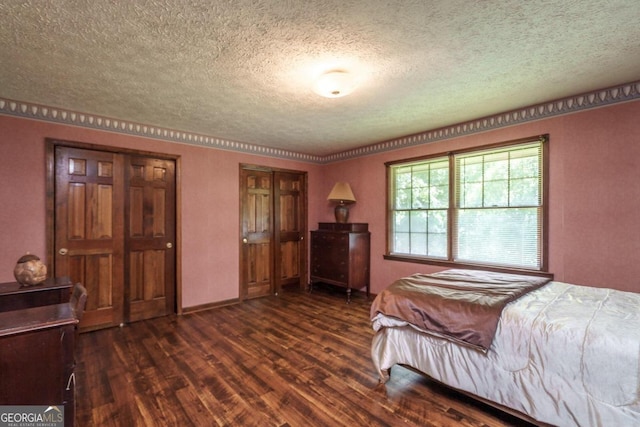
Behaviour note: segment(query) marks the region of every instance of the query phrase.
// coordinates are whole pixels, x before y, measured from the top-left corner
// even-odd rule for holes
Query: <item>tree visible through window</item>
[[[447,255],[447,238],[449,198],[449,161],[447,157],[394,168],[394,204],[392,226],[394,230],[394,252],[427,256],[446,259]]]
[[[416,161],[389,164],[390,193],[389,238],[389,255],[409,258],[541,270],[545,267],[543,263],[543,229],[545,211],[544,196],[544,137],[537,137],[516,143],[488,149],[454,153]]]

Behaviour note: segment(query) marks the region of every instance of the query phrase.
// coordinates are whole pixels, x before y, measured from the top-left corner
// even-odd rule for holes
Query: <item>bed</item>
[[[527,276],[455,269],[433,274],[418,274],[400,279],[376,296],[371,307],[372,324],[375,334],[372,343],[372,359],[382,383],[389,381],[392,367],[397,364],[411,367],[446,385],[541,425],[576,426],[640,426],[640,294],[581,286]],[[489,296],[484,295],[484,288],[489,289]]]

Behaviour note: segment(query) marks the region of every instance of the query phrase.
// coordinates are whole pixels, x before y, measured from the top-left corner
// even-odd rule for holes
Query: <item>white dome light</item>
[[[354,91],[357,85],[356,79],[350,72],[338,70],[334,70],[322,74],[316,81],[313,89],[315,93],[324,97],[331,98],[341,97],[349,94]]]

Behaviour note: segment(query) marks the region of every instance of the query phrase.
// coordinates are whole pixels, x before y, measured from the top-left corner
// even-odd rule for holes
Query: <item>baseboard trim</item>
[[[210,303],[194,306],[183,308],[182,315],[189,314],[201,311],[237,304],[241,302],[239,298],[233,298],[235,299],[226,300]]]

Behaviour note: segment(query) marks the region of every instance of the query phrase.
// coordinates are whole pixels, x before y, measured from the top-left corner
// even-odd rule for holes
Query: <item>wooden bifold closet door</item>
[[[176,223],[175,204],[175,160],[154,158],[149,156],[64,145],[52,140],[48,149],[52,157],[54,185],[48,184],[53,191],[53,219],[49,225],[48,236],[54,236],[48,244],[53,260],[52,270],[55,277],[69,276],[73,282],[80,282],[87,288],[88,294],[85,312],[80,325],[83,330],[114,326],[127,322],[161,316],[175,312],[176,285],[175,272],[176,265],[175,238]]]
[[[307,214],[306,172],[274,170],[255,166],[241,165],[240,173],[241,235],[240,260],[240,300],[280,293],[284,287],[306,288],[307,261],[305,236],[307,228],[306,219]]]

